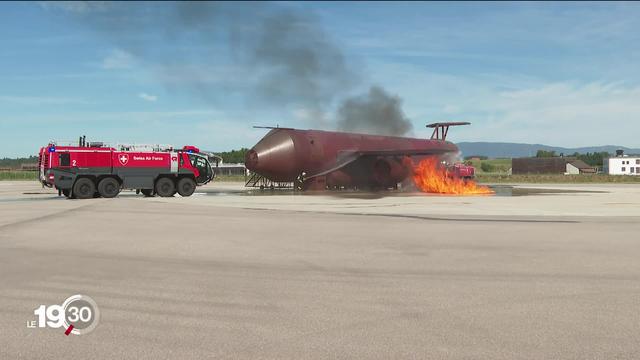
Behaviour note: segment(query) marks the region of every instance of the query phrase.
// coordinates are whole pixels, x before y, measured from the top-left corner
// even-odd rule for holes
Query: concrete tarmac
[[[32,182],[0,182],[0,359],[188,359],[195,358],[326,359],[380,359],[401,358],[446,359],[640,359],[640,185],[540,186],[536,188],[596,192],[573,192],[514,197],[483,196],[456,197],[415,194],[368,195],[347,193],[316,195],[248,193],[238,184],[212,183],[189,198],[144,198],[127,191],[114,199],[68,200]],[[73,294],[90,295],[101,309],[101,322],[91,334],[64,336],[64,329],[27,329],[39,304],[59,304]]]

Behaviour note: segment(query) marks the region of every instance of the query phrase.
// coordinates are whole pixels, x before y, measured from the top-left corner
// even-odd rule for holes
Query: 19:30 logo
[[[34,310],[34,314],[37,318],[37,321],[27,322],[27,326],[31,328],[47,328],[65,328],[65,334],[83,335],[88,333],[95,329],[99,321],[100,315],[99,308],[93,299],[85,295],[73,295],[65,300],[61,305],[41,305]]]

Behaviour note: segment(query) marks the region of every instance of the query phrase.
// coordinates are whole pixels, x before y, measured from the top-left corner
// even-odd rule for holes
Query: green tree
[[[483,172],[490,173],[495,171],[495,166],[487,162],[482,162],[480,166],[480,167]]]
[[[537,159],[538,158],[542,158],[555,157],[557,156],[555,151],[552,151],[538,150],[536,154]]]
[[[472,156],[467,156],[463,159],[468,160],[475,158],[482,160],[487,160],[488,158],[487,156],[477,155],[470,155]]]
[[[0,168],[20,169],[22,164],[33,164],[38,162],[38,157],[36,156],[30,156],[32,157],[24,158],[7,158],[7,157],[0,159]]]
[[[577,154],[577,152],[574,156],[578,159],[583,161],[588,164],[592,166],[602,166],[604,159],[610,157],[610,154],[607,152],[599,152],[589,153],[589,152],[585,154]]]
[[[242,148],[238,150],[233,150],[224,152],[216,153],[223,158],[223,162],[226,163],[244,163],[245,159],[245,156],[249,149],[247,148]]]

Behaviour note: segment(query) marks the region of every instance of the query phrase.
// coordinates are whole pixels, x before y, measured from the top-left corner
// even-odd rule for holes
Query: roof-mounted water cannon
[[[470,122],[437,122],[439,123],[434,123],[426,125],[427,128],[433,128],[434,130],[431,136],[431,140],[438,140],[445,141],[447,136],[448,132],[450,126],[455,126],[470,125]]]

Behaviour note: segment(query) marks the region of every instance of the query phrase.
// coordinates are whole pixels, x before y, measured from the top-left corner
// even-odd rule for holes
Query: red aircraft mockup
[[[318,190],[344,188],[367,189],[386,189],[393,188],[410,176],[413,164],[412,157],[439,156],[458,152],[458,146],[445,140],[450,126],[467,125],[467,122],[447,122],[426,125],[434,129],[431,139],[423,139],[314,130],[302,130],[290,128],[268,127],[271,131],[246,153],[245,164],[247,168],[273,182],[293,182],[296,188],[306,190]]]

